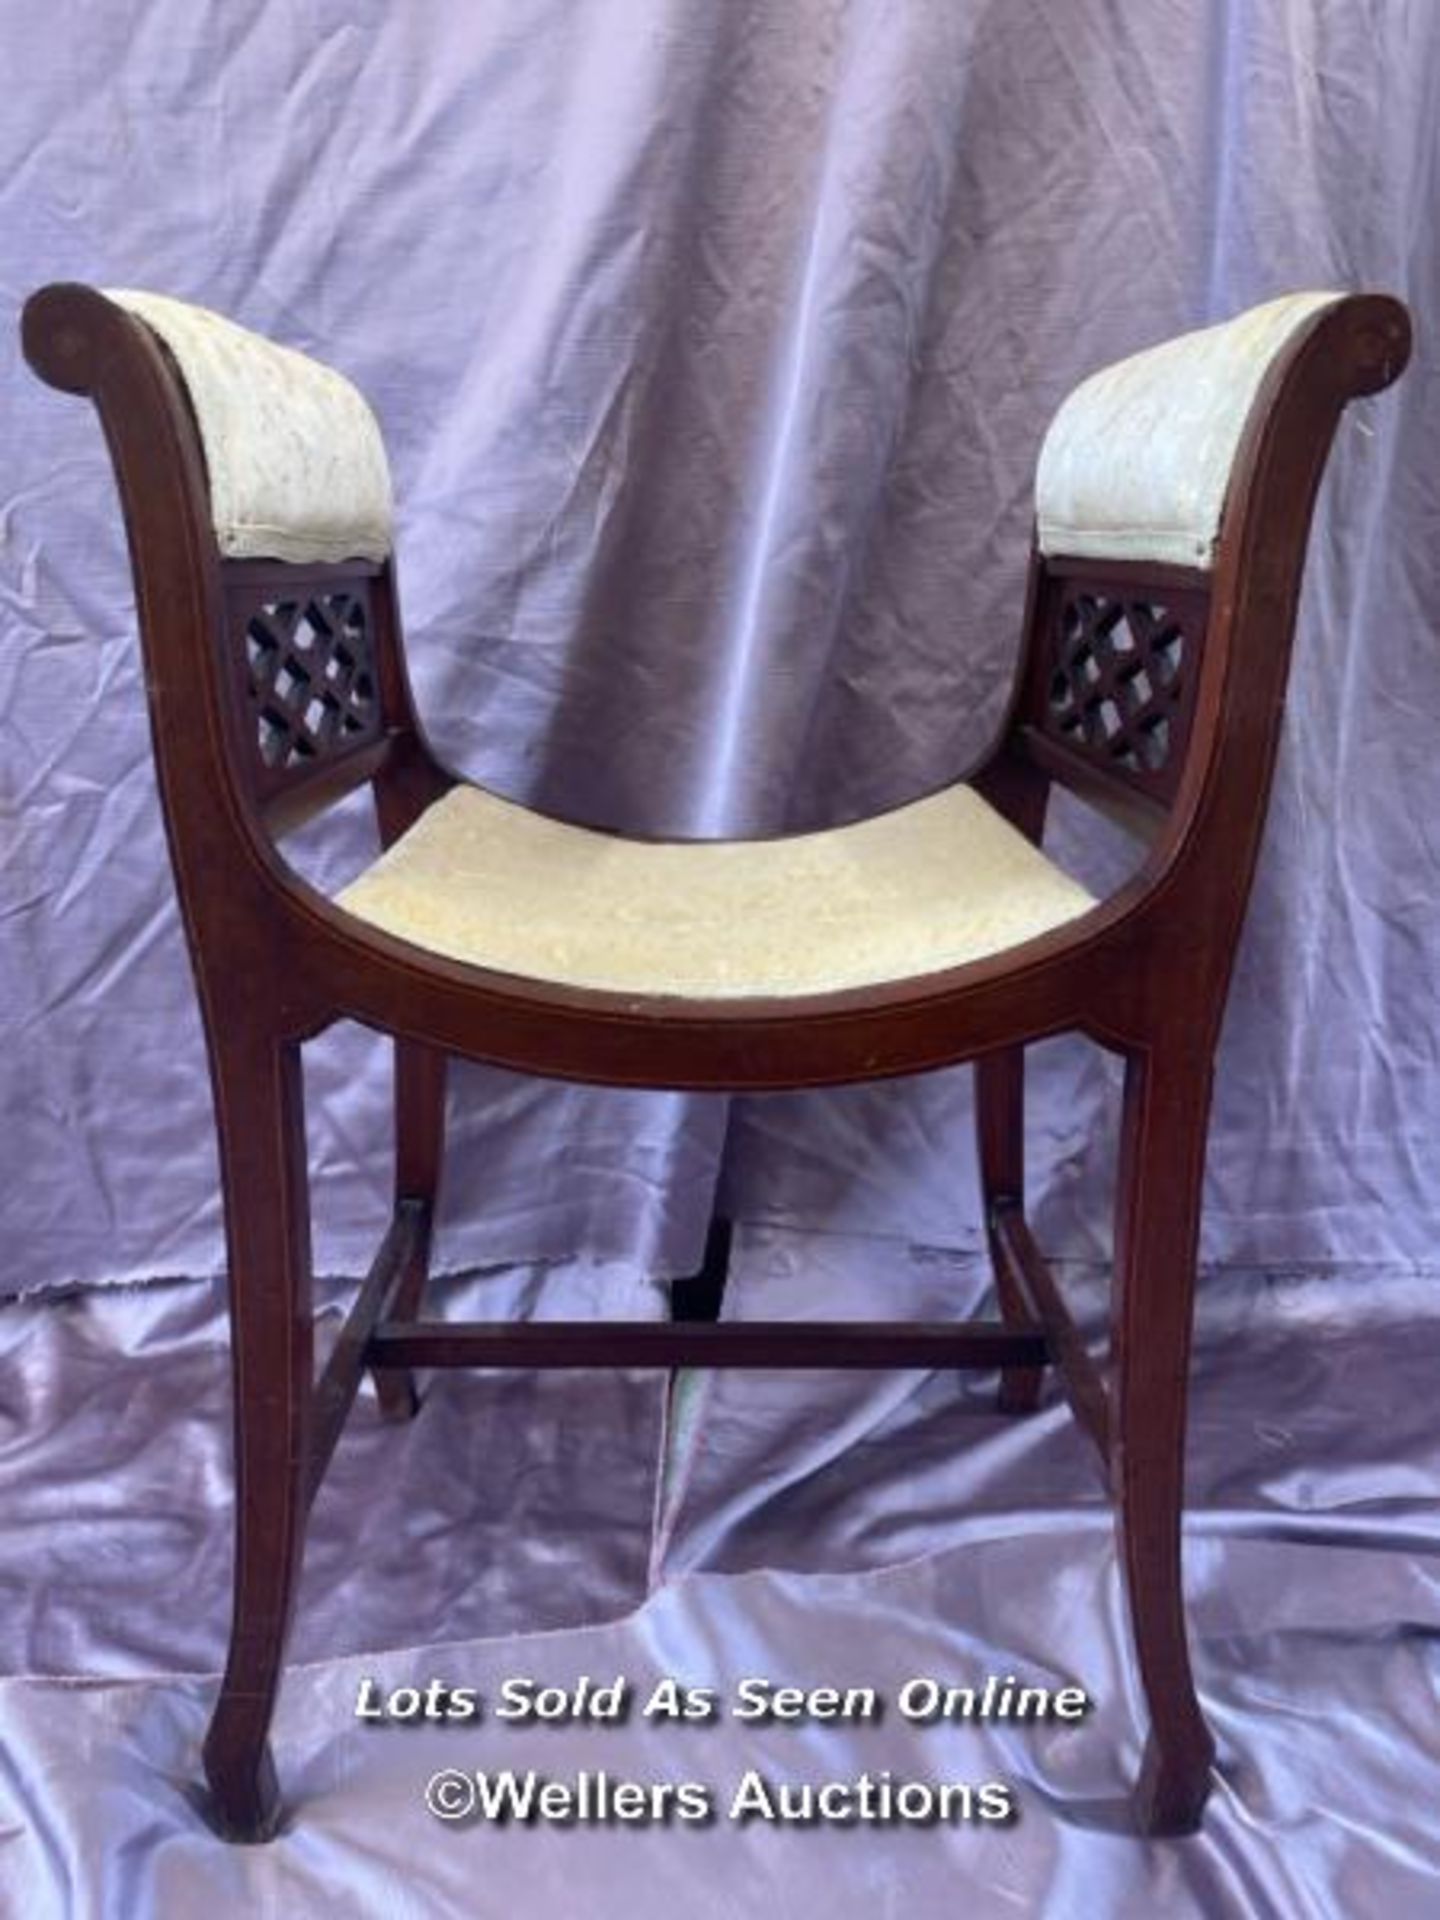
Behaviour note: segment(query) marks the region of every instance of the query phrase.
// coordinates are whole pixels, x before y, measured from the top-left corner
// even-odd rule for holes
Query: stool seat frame
[[[207,1037],[225,1200],[234,1383],[236,1535],[233,1637],[203,1756],[218,1827],[250,1841],[276,1832],[282,1807],[268,1742],[310,1507],[367,1368],[390,1415],[415,1411],[414,1367],[998,1367],[1004,1407],[1026,1412],[1051,1368],[1109,1477],[1149,1734],[1135,1806],[1144,1831],[1182,1833],[1199,1823],[1215,1751],[1195,1693],[1182,1606],[1181,1505],[1192,1296],[1214,1052],[1268,800],[1312,503],[1343,406],[1395,379],[1409,354],[1406,310],[1385,295],[1347,295],[1299,329],[1267,372],[1244,429],[1212,570],[1031,552],[1015,693],[995,740],[964,778],[1037,844],[1052,784],[1061,783],[1143,836],[1148,849],[1135,878],[1083,916],[1014,950],[945,972],[808,997],[708,1000],[622,995],[485,972],[391,938],[332,904],[286,865],[279,835],[362,784],[372,787],[383,844],[392,845],[456,780],[426,742],[406,675],[394,561],[307,565],[223,558],[211,524],[204,448],[178,367],[143,322],[94,289],[59,284],[34,295],[24,312],[24,351],[44,381],[94,400],[110,447],[128,534],[164,819]],[[980,1162],[1000,1319],[951,1325],[457,1324],[420,1318],[443,1153],[445,1061],[452,1056],[563,1079],[618,1086],[740,1092],[847,1084],[975,1062]],[[1025,1219],[1023,1048],[1066,1031],[1084,1035],[1125,1062],[1109,1365],[1091,1359]],[[300,1047],[342,1018],[394,1038],[396,1151],[393,1217],[349,1320],[316,1382]],[[238,663],[257,610],[277,602],[363,608],[374,655],[375,719],[278,768],[262,761]],[[1122,617],[1134,636],[1184,635],[1184,671],[1169,707],[1164,760],[1067,722],[1065,674],[1079,644],[1103,662],[1105,623]]]

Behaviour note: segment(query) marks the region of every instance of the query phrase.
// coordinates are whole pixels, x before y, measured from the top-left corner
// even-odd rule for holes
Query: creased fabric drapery
[[[1266,1288],[1222,1279],[1200,1301],[1191,1431],[1187,1584],[1196,1676],[1219,1746],[1219,1774],[1200,1834],[1147,1842],[1126,1829],[1141,1713],[1103,1476],[1058,1399],[1023,1421],[998,1415],[985,1381],[951,1374],[829,1377],[807,1398],[784,1375],[761,1379],[758,1408],[712,1397],[695,1408],[660,1525],[651,1531],[663,1386],[655,1374],[446,1375],[433,1381],[418,1420],[395,1428],[362,1396],[318,1499],[274,1743],[291,1822],[273,1845],[226,1847],[206,1827],[195,1789],[229,1601],[223,1307],[204,1284],[88,1292],[67,1311],[28,1302],[0,1307],[0,1911],[70,1920],[249,1916],[661,1916],[1029,1914],[1121,1920],[1429,1919],[1440,1840],[1435,1654],[1440,1641],[1439,1435],[1429,1412],[1440,1344],[1426,1279],[1327,1279]],[[877,1283],[907,1312],[968,1306],[984,1277],[963,1260],[847,1238],[755,1232],[737,1240],[736,1308],[765,1315],[868,1312]],[[442,1823],[425,1810],[426,1780],[448,1768],[698,1787],[712,1795],[713,1822]],[[794,1793],[872,1782],[1009,1786],[1014,1824],[735,1820],[729,1808],[748,1771]],[[959,1689],[1011,1674],[1031,1687],[1080,1687],[1092,1705],[1079,1721],[906,1719],[898,1700],[911,1679]],[[615,1311],[634,1287],[624,1263],[468,1282],[460,1310],[514,1312],[568,1295],[572,1311]],[[507,1681],[575,1688],[627,1685],[632,1709],[623,1721],[503,1723],[493,1712]],[[741,1721],[731,1711],[747,1678],[778,1687],[874,1688],[877,1718]],[[473,1686],[488,1705],[480,1724],[359,1720],[365,1682],[375,1691]],[[646,1715],[643,1702],[665,1682],[713,1689],[716,1717],[696,1723]],[[1086,1329],[1103,1328],[1103,1292],[1076,1288]]]
[[[1396,290],[1415,306],[1418,352],[1402,386],[1349,416],[1320,502],[1275,801],[1223,1047],[1207,1199],[1206,1252],[1217,1263],[1276,1268],[1433,1266],[1440,1122],[1440,885],[1431,800],[1440,687],[1435,222],[1438,22],[1422,0],[1145,7],[809,0],[783,7],[685,0],[401,10],[366,0],[235,7],[153,0],[124,11],[0,8],[15,87],[0,117],[0,316],[10,336],[24,294],[51,278],[148,287],[197,299],[350,374],[379,412],[397,478],[400,568],[420,704],[442,750],[499,791],[589,823],[655,832],[730,833],[827,826],[903,800],[962,770],[996,719],[1015,657],[1034,461],[1050,413],[1076,380],[1120,355],[1293,288],[1363,285]],[[3,1285],[9,1289],[219,1270],[223,1260],[202,1048],[165,864],[120,523],[94,417],[35,383],[13,348],[0,367],[0,843]],[[975,1245],[965,1072],[867,1090],[736,1102],[562,1089],[470,1067],[456,1072],[443,1260],[453,1266],[587,1251],[674,1273],[696,1259],[716,1178],[741,1218]],[[388,1098],[384,1048],[341,1032],[310,1051],[317,1260],[328,1271],[363,1269],[386,1213]],[[1116,1071],[1083,1046],[1059,1044],[1038,1060],[1032,1116],[1041,1238],[1075,1258],[1102,1251]],[[1053,844],[1093,889],[1114,880],[1125,855],[1060,807]],[[357,868],[369,843],[354,808],[309,855],[331,879]]]

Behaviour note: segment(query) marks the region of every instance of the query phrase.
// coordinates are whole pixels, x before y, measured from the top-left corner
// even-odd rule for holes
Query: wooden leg
[[[1113,1342],[1115,1395],[1112,1473],[1136,1654],[1152,1724],[1136,1805],[1142,1830],[1156,1835],[1195,1831],[1209,1790],[1214,1746],[1196,1698],[1188,1652],[1183,1605],[1181,1546],[1185,1424],[1193,1293],[1210,1091],[1210,1062],[1178,1053],[1135,1056],[1127,1064],[1117,1215]]]
[[[1019,1047],[979,1057],[975,1064],[976,1119],[983,1202],[988,1242],[1002,1319],[1009,1326],[1029,1325],[1026,1307],[1011,1281],[1008,1265],[997,1248],[994,1229],[994,1210],[1003,1203],[1024,1207],[1024,1051]],[[1002,1371],[999,1398],[1001,1411],[1018,1414],[1035,1410],[1044,1374],[1039,1368],[1009,1368]]]
[[[710,1221],[701,1268],[696,1273],[674,1280],[670,1288],[670,1319],[676,1323],[713,1322],[720,1320],[728,1274],[733,1230],[729,1220],[715,1214]]]
[[[227,1234],[232,1355],[236,1525],[232,1630],[222,1687],[203,1748],[216,1823],[227,1838],[252,1841],[270,1838],[279,1822],[280,1804],[268,1737],[303,1550],[313,1358],[308,1198],[299,1046],[231,1035],[212,1054]]]
[[[443,1165],[445,1130],[446,1055],[418,1043],[398,1039],[395,1043],[396,1200],[421,1200],[425,1205],[424,1227],[394,1296],[390,1318],[396,1321],[416,1319],[428,1277],[434,1213]],[[419,1407],[412,1369],[376,1369],[374,1376],[382,1416],[391,1419],[410,1419]]]

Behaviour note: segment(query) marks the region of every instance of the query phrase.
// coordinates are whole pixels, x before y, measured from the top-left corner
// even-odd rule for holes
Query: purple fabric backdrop
[[[655,1375],[441,1376],[412,1426],[391,1427],[362,1396],[317,1503],[274,1741],[291,1824],[270,1847],[227,1848],[208,1831],[197,1803],[199,1749],[224,1644],[228,1593],[227,1369],[222,1304],[203,1284],[88,1293],[65,1309],[20,1302],[0,1310],[0,1911],[23,1920],[185,1920],[606,1915],[632,1920],[1042,1915],[1053,1920],[1431,1920],[1439,1855],[1440,1435],[1431,1414],[1440,1336],[1425,1279],[1257,1287],[1248,1277],[1211,1286],[1200,1305],[1190,1454],[1189,1615],[1198,1683],[1220,1750],[1204,1831],[1190,1840],[1146,1843],[1125,1830],[1142,1723],[1101,1473],[1057,1398],[1018,1422],[994,1412],[993,1380],[942,1374],[830,1380],[816,1396],[777,1376],[749,1404],[712,1390],[683,1419],[666,1501],[656,1509],[662,1387]],[[358,1686],[476,1685],[491,1700],[517,1676],[573,1687],[581,1675],[645,1692],[666,1677],[734,1699],[746,1675],[788,1686],[875,1687],[890,1703],[879,1722],[674,1724],[634,1711],[624,1724],[374,1726],[355,1719]],[[980,1276],[963,1262],[853,1238],[742,1234],[734,1312],[865,1312],[877,1283],[908,1313],[968,1304]],[[719,1809],[713,1826],[441,1824],[424,1811],[424,1781],[441,1767],[708,1785]],[[737,1825],[726,1806],[747,1769],[811,1788],[890,1772],[895,1782],[1007,1782],[1019,1811],[1015,1825]],[[961,1687],[1010,1673],[1032,1686],[1082,1686],[1094,1703],[1083,1723],[905,1722],[895,1700],[911,1675]],[[633,1283],[622,1263],[553,1276],[587,1308],[608,1306]],[[515,1310],[528,1276],[465,1282],[464,1311]],[[1104,1293],[1079,1286],[1081,1322],[1103,1334]]]
[[[1432,1287],[1440,1238],[1440,881],[1431,803],[1440,690],[1436,231],[1440,24],[1427,0],[1215,0],[1199,5],[1027,0],[534,0],[527,8],[310,0],[31,9],[0,0],[0,326],[49,278],[149,286],[202,300],[348,370],[375,399],[393,451],[415,680],[441,748],[498,789],[604,825],[702,833],[809,826],[864,814],[959,771],[994,721],[1014,659],[1033,460],[1049,411],[1077,377],[1117,354],[1296,286],[1380,285],[1412,300],[1419,351],[1402,387],[1350,415],[1321,501],[1276,798],[1224,1045],[1205,1230],[1213,1265],[1323,1275],[1278,1287],[1212,1273],[1200,1313],[1189,1567],[1199,1682],[1220,1737],[1222,1779],[1200,1840],[1148,1848],[1118,1833],[1137,1709],[1099,1486],[1054,1403],[1028,1423],[994,1419],[981,1380],[700,1380],[668,1409],[656,1379],[444,1380],[398,1436],[361,1405],[320,1500],[277,1739],[297,1828],[271,1850],[222,1850],[189,1797],[225,1619],[230,1497],[221,1303],[204,1285],[0,1310],[0,1904],[31,1914],[413,1911],[573,1911],[577,1884],[618,1912],[907,1911],[1421,1915],[1433,1905],[1436,1627]],[[0,359],[0,1204],[1,1292],[220,1270],[222,1251],[200,1037],[164,860],[119,520],[94,418],[35,384],[13,349]],[[716,1183],[745,1218],[729,1314],[963,1311],[982,1294],[964,1073],[858,1092],[734,1103],[583,1092],[457,1071],[445,1255],[451,1265],[590,1256],[462,1283],[472,1312],[660,1312],[650,1276],[692,1263]],[[892,1684],[907,1663],[954,1677],[985,1666],[1078,1679],[1098,1701],[1084,1736],[718,1735],[689,1746],[646,1728],[501,1748],[507,1763],[730,1778],[745,1764],[812,1779],[870,1768],[1017,1779],[1024,1816],[1013,1833],[640,1835],[441,1834],[418,1803],[429,1765],[490,1763],[494,1747],[357,1732],[349,1709],[362,1667],[397,1681],[605,1670]],[[1117,1077],[1095,1051],[1060,1042],[1036,1050],[1033,1125],[1040,1229],[1098,1328]],[[387,1070],[378,1045],[346,1031],[309,1061],[319,1266],[362,1268],[386,1210]],[[1125,858],[1063,805],[1053,846],[1096,886]],[[354,808],[301,850],[309,870],[339,877],[367,844]]]
[[[1289,0],[1117,9],[1106,0],[993,4],[570,4],[398,9],[369,0],[233,7],[154,1],[126,10],[0,8],[14,85],[0,110],[0,316],[8,338],[23,294],[51,277],[150,286],[197,298],[347,369],[376,400],[398,473],[402,570],[421,705],[443,750],[500,789],[596,823],[696,832],[815,826],[898,800],[960,769],[993,722],[1014,660],[1033,459],[1049,411],[1083,372],[1159,337],[1292,287],[1362,284],[1397,289],[1416,305],[1420,350],[1404,386],[1351,418],[1321,503],[1274,812],[1224,1048],[1206,1227],[1211,1258],[1245,1266],[1428,1265],[1440,1238],[1430,1146],[1440,1129],[1440,922],[1431,798],[1439,687],[1435,357],[1437,32],[1432,8]],[[120,526],[94,418],[32,380],[12,347],[0,369],[0,778],[4,778],[3,1283],[11,1289],[219,1269],[222,1255],[200,1038],[165,869]],[[726,1104],[564,1090],[468,1069],[457,1074],[447,1264],[588,1252],[674,1272],[694,1258],[727,1130]],[[967,1075],[843,1095],[746,1102],[729,1113],[726,1190],[743,1217],[973,1245]],[[387,1106],[384,1051],[352,1033],[316,1047],[311,1072],[319,1265],[359,1271],[385,1210]],[[1114,1073],[1080,1048],[1051,1050],[1034,1108],[1044,1230],[1060,1251],[1098,1252]],[[1115,871],[1064,819],[1054,845],[1093,879]],[[354,819],[313,856],[334,874],[360,857]]]

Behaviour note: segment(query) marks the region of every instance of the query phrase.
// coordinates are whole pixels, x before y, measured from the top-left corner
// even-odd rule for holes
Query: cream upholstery
[[[312,359],[273,343],[201,307],[152,293],[112,289],[107,296],[141,318],[167,345],[185,382],[204,443],[215,532],[221,551],[230,558],[265,557],[300,563],[386,558],[392,546],[392,504],[388,466],[378,425],[366,401],[347,379]]]
[[[957,786],[897,810],[839,829],[767,841],[637,842],[557,822],[473,787],[460,786],[429,810],[411,831],[339,896],[339,905],[380,929],[440,955],[527,978],[627,993],[729,997],[815,993],[925,974],[992,955],[1078,917],[1094,902],[968,787]]]
[[[1212,564],[1228,485],[1245,422],[1267,369],[1298,327],[1342,294],[1298,293],[1261,305],[1226,323],[1185,334],[1099,371],[1074,390],[1058,410],[1044,441],[1038,465],[1036,495],[1039,546],[1045,554],[1157,561],[1207,568]]]

